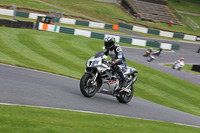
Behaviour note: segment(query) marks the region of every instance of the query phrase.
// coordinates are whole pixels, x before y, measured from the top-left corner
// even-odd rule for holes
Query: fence
[[[196,32],[197,32],[197,30],[199,27],[199,25],[189,17],[187,17],[186,20],[186,24],[192,29]]]

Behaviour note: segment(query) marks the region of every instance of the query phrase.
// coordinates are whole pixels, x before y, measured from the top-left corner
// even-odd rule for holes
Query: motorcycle
[[[138,73],[135,68],[129,67],[127,65],[127,67],[123,69],[123,73],[128,83],[129,84],[125,87],[121,87],[121,83],[122,81],[118,74],[115,72],[113,66],[110,66],[106,64],[110,61],[106,61],[104,60],[108,57],[102,53],[104,52],[98,51],[95,55],[88,60],[86,64],[85,74],[82,77],[80,81],[80,90],[82,94],[86,97],[92,97],[97,93],[101,93],[114,96],[121,103],[126,103],[130,102],[133,96],[134,90],[133,85],[136,81],[137,79],[137,75],[136,77],[135,73]]]
[[[181,68],[185,65],[183,61],[175,61],[172,67],[172,69],[181,70]]]
[[[148,62],[152,62],[150,61],[155,60],[155,57],[160,55],[162,51],[162,48],[161,48],[156,51],[148,55],[147,60]]]

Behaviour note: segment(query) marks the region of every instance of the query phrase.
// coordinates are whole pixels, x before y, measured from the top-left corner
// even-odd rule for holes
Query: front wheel
[[[92,83],[92,76],[89,74],[84,74],[81,79],[80,82],[80,89],[82,94],[86,97],[91,97],[95,95],[97,91],[97,86],[93,84]]]
[[[119,102],[122,103],[126,103],[130,102],[133,96],[134,90],[132,85],[130,88],[130,92],[129,93],[125,92],[121,92],[119,95],[119,96],[116,97]]]

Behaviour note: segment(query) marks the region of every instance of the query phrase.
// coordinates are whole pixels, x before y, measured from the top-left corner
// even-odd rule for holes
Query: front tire
[[[125,104],[131,101],[132,97],[133,97],[134,91],[133,86],[131,86],[130,90],[132,91],[129,93],[125,92],[121,92],[119,95],[119,96],[116,97],[117,99],[120,103],[125,103]]]
[[[91,83],[92,79],[92,76],[89,74],[84,74],[81,79],[80,82],[80,89],[82,94],[86,97],[91,97],[95,95],[97,91],[97,87]]]

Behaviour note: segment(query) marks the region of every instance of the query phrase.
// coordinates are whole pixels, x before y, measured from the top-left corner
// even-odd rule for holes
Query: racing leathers
[[[122,84],[121,85],[122,87],[126,87],[127,85],[127,83],[124,76],[122,72],[122,67],[126,67],[126,64],[124,55],[122,49],[119,45],[120,44],[114,44],[114,47],[111,49],[106,49],[105,47],[104,53],[107,57],[109,55],[112,59],[111,65],[115,66],[114,67],[114,71],[116,71],[118,75],[119,75],[122,80]]]

